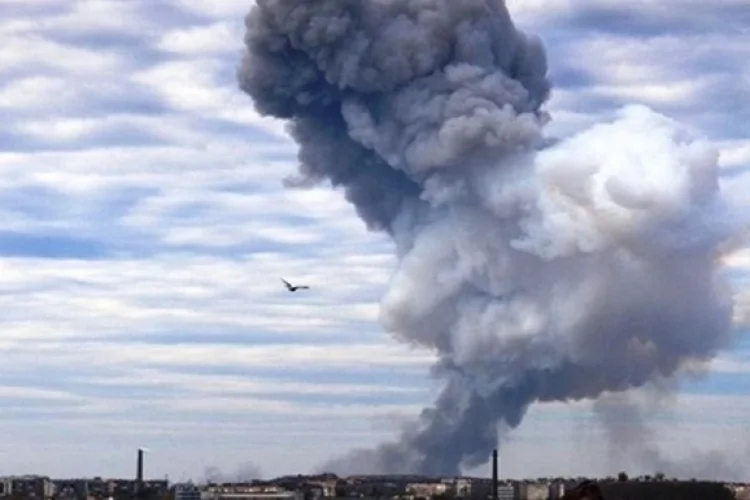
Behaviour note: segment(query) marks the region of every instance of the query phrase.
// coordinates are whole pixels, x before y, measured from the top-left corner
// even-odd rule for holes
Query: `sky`
[[[210,466],[230,475],[253,469],[265,476],[308,472],[332,456],[394,437],[401,423],[430,402],[438,389],[428,375],[433,356],[393,341],[378,323],[379,300],[397,263],[391,245],[384,235],[368,232],[341,194],[324,186],[306,190],[283,188],[282,179],[296,170],[296,148],[279,121],[259,117],[236,83],[249,0],[2,0],[0,8],[0,360],[0,474],[38,473],[58,477],[134,477],[137,447],[147,447],[146,477],[201,480]],[[609,117],[624,104],[641,103],[683,122],[711,140],[721,152],[722,188],[739,207],[747,206],[750,175],[749,104],[750,11],[745,0],[728,0],[719,4],[686,0],[616,2],[612,0],[508,0],[508,6],[519,28],[539,34],[545,41],[553,84],[548,131],[561,137]],[[654,426],[661,451],[676,460],[718,456],[746,457],[750,444],[745,418],[750,408],[750,341],[742,335],[749,317],[750,250],[740,251],[725,261],[737,296],[737,344],[710,364],[710,373],[684,384]],[[589,403],[538,406],[501,448],[501,477],[653,472],[611,457]],[[289,294],[279,278],[311,286],[311,290]],[[472,472],[487,476],[488,466]]]

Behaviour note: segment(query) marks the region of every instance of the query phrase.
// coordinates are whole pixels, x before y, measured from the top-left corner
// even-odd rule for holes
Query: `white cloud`
[[[18,124],[18,130],[27,134],[52,141],[59,141],[64,142],[78,140],[89,134],[107,126],[108,119],[99,120],[91,118],[87,119],[81,118],[75,118],[71,119],[58,119],[42,121],[22,122]]]
[[[77,0],[69,5],[69,10],[61,14],[45,17],[39,25],[43,30],[57,34],[64,33],[74,33],[78,35],[101,32],[106,33],[115,33],[119,35],[135,35],[142,36],[158,25],[142,12],[138,1],[125,2],[118,0]]]
[[[240,23],[224,22],[217,22],[207,25],[173,30],[164,34],[157,46],[162,50],[187,55],[198,56],[207,54],[226,53],[237,55],[242,47],[242,32]]]
[[[726,169],[731,169],[739,167],[746,167],[750,166],[750,140],[731,140],[729,141],[720,141],[717,145],[721,152],[720,161],[720,165]]]
[[[617,27],[612,19],[618,20],[616,14],[620,14],[620,22],[626,22],[628,16],[645,23],[655,21],[664,26],[665,31],[674,24],[696,24],[704,29],[716,29],[724,32],[727,28],[738,34],[746,33],[741,19],[733,18],[733,14],[747,6],[745,0],[730,0],[722,3],[723,9],[717,9],[699,0],[642,0],[632,1],[625,4],[617,0],[507,0],[509,9],[518,23],[546,23],[553,24],[556,20],[562,24],[574,15],[584,16],[593,14],[608,13],[616,15],[604,19],[605,24],[595,27],[603,31]]]
[[[12,33],[8,34],[0,30],[0,41],[4,48],[0,55],[0,74],[7,74],[13,71],[27,71],[32,68],[58,70],[79,78],[90,78],[96,75],[103,76],[111,72],[119,72],[123,63],[123,59],[120,55],[113,53],[98,51],[93,48],[82,48],[56,42],[33,33],[16,34]]]
[[[653,84],[628,85],[628,84],[619,85],[595,86],[590,90],[597,96],[609,98],[617,98],[632,102],[640,102],[650,105],[679,104],[692,101],[699,97],[700,93],[711,85],[710,81],[696,79],[688,81],[677,81]]]
[[[53,105],[61,99],[66,102],[76,95],[75,91],[67,85],[63,78],[44,77],[36,76],[8,81],[0,90],[0,107],[7,109],[42,110]]]
[[[730,356],[723,356],[716,359],[711,362],[711,370],[715,373],[738,374],[746,374],[750,373],[750,357],[739,358]]]
[[[56,5],[58,4],[57,0],[4,0],[4,5],[13,6],[24,6],[43,7]]]
[[[217,0],[210,2],[205,2],[201,0],[168,0],[175,6],[190,12],[211,18],[224,19],[241,19],[244,15],[248,13],[254,2],[253,0]]]
[[[328,261],[337,257],[329,254],[319,259],[290,259],[282,255],[257,253],[243,262],[171,253],[152,260],[78,261],[35,259],[8,259],[0,263],[4,276],[0,289],[14,293],[1,296],[0,303],[5,308],[24,312],[17,320],[7,316],[3,339],[10,340],[27,338],[54,339],[91,335],[98,337],[131,331],[181,332],[215,328],[254,329],[277,333],[310,332],[333,333],[339,328],[374,322],[377,316],[377,304],[359,302],[355,294],[386,283],[387,272],[377,259],[369,263],[363,258],[340,255],[338,262]],[[310,293],[292,295],[285,291],[279,278],[283,277],[312,286]],[[80,283],[61,296],[58,283],[71,281]],[[339,271],[344,264],[346,273]]]
[[[183,111],[202,110],[214,110],[226,105],[227,94],[233,90],[227,87],[221,88],[215,78],[215,73],[223,67],[220,61],[214,60],[202,60],[198,59],[189,61],[171,61],[148,69],[133,76],[135,80],[154,87],[169,103],[179,110]]]
[[[367,384],[337,383],[325,384],[305,382],[288,382],[237,376],[173,373],[149,369],[138,369],[128,376],[120,377],[94,378],[96,377],[76,379],[82,382],[125,387],[141,384],[167,388],[188,390],[207,395],[216,395],[253,394],[282,396],[286,394],[325,395],[351,395],[373,393],[411,393],[420,392],[422,388],[406,386]],[[309,363],[318,366],[321,361],[325,363],[326,359],[312,359]],[[289,362],[296,362],[293,358]]]
[[[729,255],[724,259],[724,263],[727,267],[734,268],[738,268],[741,270],[750,270],[750,249],[744,248],[740,250]]]
[[[283,124],[279,119],[262,118],[255,112],[249,99],[237,88],[234,78],[234,72],[228,68],[226,61],[209,58],[197,58],[190,60],[176,60],[157,65],[136,73],[132,76],[132,80],[149,88],[176,110],[207,118],[224,120],[247,126],[254,126],[281,139],[287,139],[287,135]],[[221,80],[227,80],[231,74],[231,84]]]
[[[0,403],[3,399],[10,398],[37,399],[46,400],[52,400],[75,401],[76,399],[68,393],[62,391],[48,390],[24,386],[4,386],[0,385]],[[2,405],[7,408],[6,404]]]
[[[32,349],[25,350],[20,342],[10,350],[15,358],[25,358],[31,363],[35,354],[54,353],[59,363],[82,363],[88,361],[89,366],[128,366],[132,367],[156,365],[163,366],[181,366],[229,368],[272,368],[287,365],[291,371],[311,367],[320,368],[397,367],[419,367],[425,369],[434,358],[423,353],[412,352],[401,346],[378,344],[367,345],[345,344],[336,346],[324,345],[282,345],[251,346],[223,345],[219,342],[208,345],[155,345],[145,342],[118,343],[106,344],[88,343],[78,346],[74,352],[60,352],[60,344],[35,342]]]

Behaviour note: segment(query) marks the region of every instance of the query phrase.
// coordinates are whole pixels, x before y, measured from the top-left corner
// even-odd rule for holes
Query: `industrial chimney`
[[[142,491],[143,477],[143,456],[144,450],[141,448],[138,449],[137,462],[136,489],[136,498],[140,497]]]
[[[492,456],[492,500],[498,500],[498,453],[497,449],[493,449]]]

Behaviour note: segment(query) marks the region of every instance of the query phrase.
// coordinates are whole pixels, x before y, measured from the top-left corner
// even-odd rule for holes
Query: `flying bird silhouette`
[[[288,291],[293,292],[304,289],[309,289],[309,286],[302,285],[298,286],[294,286],[282,278],[281,280],[284,284],[288,290]]]

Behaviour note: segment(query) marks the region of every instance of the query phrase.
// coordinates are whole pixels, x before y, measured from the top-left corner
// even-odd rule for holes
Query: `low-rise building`
[[[516,494],[516,500],[547,500],[549,495],[549,486],[546,484],[527,482],[520,482],[515,484]]]
[[[281,488],[272,486],[259,486],[243,484],[222,484],[220,485],[210,485],[206,488],[202,497],[203,500],[304,500],[304,496],[302,492],[285,490]]]
[[[115,498],[132,498],[135,492],[135,481],[128,479],[111,479],[108,481],[109,485],[109,495]]]
[[[0,478],[0,496],[10,496],[12,493],[12,479],[7,477],[3,477],[5,478]]]
[[[88,480],[84,479],[60,479],[58,480],[53,480],[54,490],[54,495],[57,500],[88,500]]]
[[[3,479],[4,488],[8,492],[4,495],[11,495],[25,498],[31,500],[41,500],[51,498],[54,493],[54,485],[51,479],[45,476],[40,476],[31,475],[27,476],[14,476]]]
[[[174,497],[173,495],[174,500],[202,500],[202,494],[201,490],[197,485],[190,483],[184,483],[182,484],[177,484],[173,486]]]
[[[434,483],[409,483],[406,487],[406,497],[414,499],[428,499],[438,495],[446,494],[451,489],[449,485],[441,482],[436,482]]]
[[[564,496],[565,492],[565,483],[561,481],[554,481],[548,485],[548,500],[559,500]]]
[[[499,484],[497,488],[497,492],[498,500],[517,500],[516,493],[516,489],[514,485],[506,484]]]
[[[114,484],[112,481],[104,479],[100,477],[95,477],[87,481],[86,491],[87,489],[87,500],[106,500],[112,497],[114,488]]]

